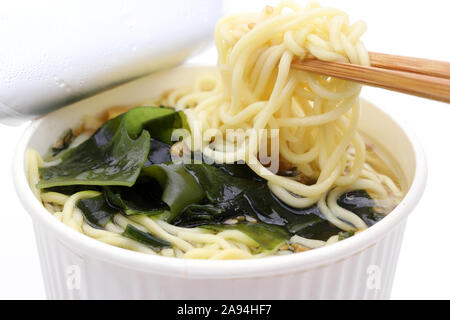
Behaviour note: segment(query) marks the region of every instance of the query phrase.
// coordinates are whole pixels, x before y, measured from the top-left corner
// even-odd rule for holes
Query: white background
[[[450,174],[450,105],[417,98],[373,88],[364,88],[362,95],[387,111],[395,118],[401,119],[412,127],[423,144],[428,157],[429,177],[425,194],[409,220],[395,279],[392,294],[393,299],[450,299],[450,255],[449,251],[450,209],[448,205]],[[363,1],[359,0],[322,0],[321,4],[336,7],[348,12],[352,21],[361,19],[367,22],[369,29],[363,39],[369,50],[373,51],[450,61],[450,1],[444,0],[411,1],[391,0]],[[31,220],[22,208],[15,194],[11,178],[11,161],[16,143],[26,126],[7,127],[0,124],[0,143],[2,156],[0,158],[0,197],[2,205],[0,212],[1,217],[0,242],[0,298],[44,299],[45,295],[31,222]],[[225,0],[225,12],[237,12],[262,8],[266,4],[274,1]],[[215,62],[215,51],[211,49],[195,58],[194,61],[210,64]]]

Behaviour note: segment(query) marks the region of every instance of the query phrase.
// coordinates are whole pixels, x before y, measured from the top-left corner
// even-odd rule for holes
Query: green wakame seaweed
[[[99,228],[104,228],[107,223],[110,222],[114,215],[118,213],[116,209],[110,206],[107,202],[104,195],[102,194],[95,197],[80,200],[75,204],[82,212],[86,220],[92,227]]]
[[[169,221],[173,220],[186,206],[199,202],[204,198],[205,194],[201,186],[184,168],[182,164],[167,163],[169,164],[155,164],[145,168],[142,170],[141,179],[155,179],[163,190],[161,200],[169,206],[171,214],[168,218]]]
[[[170,210],[169,206],[161,200],[161,192],[159,187],[156,182],[151,181],[145,184],[139,183],[136,184],[132,187],[119,187],[115,186],[103,188],[105,198],[110,206],[115,208],[119,211],[126,215],[136,215],[141,214],[150,216],[162,214]]]
[[[282,228],[277,226],[271,225],[266,224],[261,222],[255,223],[244,222],[233,225],[206,225],[201,227],[212,230],[217,232],[227,230],[238,230],[242,232],[248,236],[260,245],[264,250],[268,251],[272,251],[276,249],[281,245],[287,241],[292,236]]]
[[[213,165],[201,164],[186,164],[185,169],[191,173],[205,190],[206,199],[203,203],[187,207],[175,222],[177,225],[190,227],[207,224],[222,224],[228,219],[238,216],[248,215],[259,221],[269,225],[282,227],[291,234],[297,234],[303,237],[318,239],[327,239],[332,235],[337,234],[340,230],[330,224],[324,218],[317,206],[302,209],[298,209],[287,206],[272,194],[266,182],[254,177],[252,172],[244,172],[250,169],[245,165],[235,164],[241,168],[230,168],[230,165],[225,166],[219,165]]]
[[[172,247],[170,243],[160,238],[154,236],[147,232],[142,231],[130,224],[127,224],[125,231],[121,234],[124,236],[128,238],[139,242],[152,248],[153,249],[159,250],[163,248],[170,247]]]
[[[60,164],[40,168],[41,179],[38,184],[37,188],[47,188],[56,186],[79,185],[106,185],[133,186],[143,166],[147,160],[150,143],[150,135],[167,143],[173,129],[183,126],[183,120],[181,114],[169,108],[155,107],[139,107],[108,121],[86,141],[80,145],[68,151],[63,155]]]

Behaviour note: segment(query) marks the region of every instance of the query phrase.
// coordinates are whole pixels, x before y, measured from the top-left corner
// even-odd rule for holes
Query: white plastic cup
[[[215,70],[209,67],[190,67],[186,66],[157,73],[103,93],[54,112],[31,123],[17,147],[14,164],[14,181],[20,200],[33,221],[47,296],[51,299],[385,299],[389,298],[404,231],[408,215],[412,212],[424,190],[427,170],[424,153],[416,137],[403,125],[395,121],[378,108],[366,101],[362,101],[363,114],[360,126],[376,143],[380,143],[398,162],[406,178],[409,189],[401,203],[384,219],[360,234],[330,246],[292,255],[247,260],[213,261],[190,260],[148,255],[123,249],[106,244],[74,231],[53,217],[34,196],[28,185],[25,172],[25,152],[29,147],[45,153],[51,143],[57,139],[67,128],[75,126],[84,114],[95,114],[112,106],[134,104],[159,95],[168,89],[188,84],[200,73]]]

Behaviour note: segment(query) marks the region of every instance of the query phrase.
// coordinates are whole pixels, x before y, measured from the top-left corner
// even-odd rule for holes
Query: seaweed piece
[[[128,224],[125,230],[122,234],[123,236],[128,238],[139,242],[152,248],[152,249],[156,249],[158,251],[163,248],[171,247],[170,243],[160,238],[156,237],[151,234],[147,232],[142,231],[135,227],[130,224]]]
[[[61,163],[53,166],[39,168],[42,177],[37,186],[41,188],[69,185],[110,185],[132,186],[139,175],[142,168],[147,160],[150,146],[150,134],[156,139],[167,143],[174,128],[183,125],[182,116],[172,109],[156,107],[139,107],[108,121],[86,141],[63,154]]]
[[[168,222],[172,220],[185,208],[191,204],[198,203],[204,198],[205,194],[200,184],[187,172],[186,172],[181,164],[176,164],[171,163],[167,164],[160,164],[152,165],[143,169],[141,175],[140,179],[142,183],[148,182],[150,178],[157,181],[162,189],[161,200],[170,207],[170,214],[168,218]]]
[[[150,181],[145,184],[138,183],[131,187],[104,187],[104,194],[109,205],[116,208],[126,215],[135,215],[140,214],[152,216],[154,215],[158,215],[170,210],[169,206],[161,200],[162,191],[159,185],[156,181]]]
[[[44,192],[55,192],[60,193],[65,195],[69,195],[69,196],[82,191],[95,191],[102,192],[102,187],[98,186],[93,186],[87,185],[89,186],[83,185],[68,185],[66,186],[59,186],[51,187],[43,189]]]
[[[259,244],[265,251],[272,251],[276,249],[281,245],[287,241],[290,237],[289,233],[280,227],[259,222],[260,223],[249,223],[245,222],[232,225],[205,225],[201,227],[203,228],[210,229],[216,232],[227,230],[238,230],[242,232]]]
[[[344,194],[338,198],[337,203],[339,206],[352,212],[359,216],[367,225],[369,227],[382,220],[384,216],[376,213],[372,208],[376,206],[375,202],[365,190],[356,190]]]
[[[114,215],[118,213],[117,209],[113,208],[109,206],[103,194],[95,197],[80,200],[75,204],[82,212],[84,217],[90,226],[91,225],[93,227],[103,229],[108,222],[110,222]]]
[[[151,138],[150,143],[150,148],[148,156],[146,161],[143,167],[147,167],[153,164],[158,164],[171,162],[172,161],[170,151],[171,146],[168,144],[160,141],[153,138]]]
[[[203,164],[184,164],[185,169],[194,176],[205,192],[206,198],[204,202],[186,207],[173,224],[190,227],[214,224],[223,224],[226,220],[237,216],[248,215],[263,223],[281,227],[291,234],[297,234],[303,237],[325,240],[331,236],[337,234],[340,230],[328,222],[316,206],[300,209],[290,207],[283,203],[272,194],[266,182],[240,177],[235,174],[231,175],[228,171],[220,167]],[[246,166],[237,164],[236,166]]]

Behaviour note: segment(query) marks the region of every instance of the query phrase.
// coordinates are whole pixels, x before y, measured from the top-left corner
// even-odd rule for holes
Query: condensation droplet
[[[53,78],[57,87],[64,90],[68,93],[70,93],[72,90],[73,89],[60,78],[56,76],[53,77]]]

